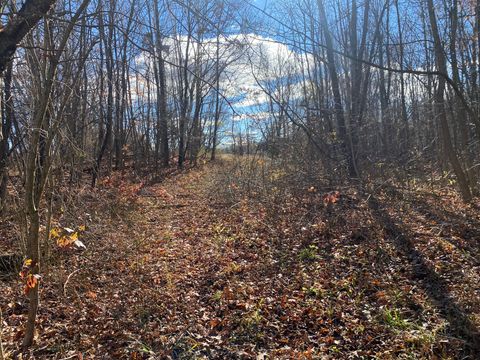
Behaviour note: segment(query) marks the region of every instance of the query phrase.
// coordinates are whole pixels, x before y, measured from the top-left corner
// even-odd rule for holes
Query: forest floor
[[[37,343],[23,358],[54,359],[238,359],[478,359],[480,318],[480,211],[472,205],[464,205],[453,191],[413,191],[384,187],[371,191],[350,186],[322,191],[312,186],[289,190],[269,189],[269,200],[259,195],[234,195],[241,184],[222,182],[222,176],[236,172],[227,161],[174,174],[158,184],[120,187],[106,181],[96,190],[84,189],[78,193],[88,207],[71,222],[87,222],[87,229],[81,238],[87,250],[53,250],[55,261],[42,277]],[[27,301],[18,278],[1,281],[0,302],[3,312],[3,342],[7,355],[11,356],[18,350],[26,318]]]

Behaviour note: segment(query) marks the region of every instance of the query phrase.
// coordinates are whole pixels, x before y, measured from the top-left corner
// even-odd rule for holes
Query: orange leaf
[[[92,291],[88,291],[86,294],[87,297],[93,300],[95,300],[97,298],[97,294],[96,293]]]
[[[40,275],[36,274],[28,274],[26,282],[26,285],[24,290],[25,294],[28,294],[29,291],[37,286],[38,282],[38,280],[40,277]]]
[[[213,329],[218,326],[221,322],[221,321],[217,319],[213,319],[209,321],[209,324],[212,329]]]
[[[335,203],[339,200],[340,196],[340,192],[339,191],[335,191],[326,194],[323,196],[323,200],[326,205]]]

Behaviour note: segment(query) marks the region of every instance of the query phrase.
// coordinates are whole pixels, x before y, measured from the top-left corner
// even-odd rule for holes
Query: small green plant
[[[260,309],[257,309],[252,312],[246,316],[245,316],[243,320],[243,324],[248,328],[250,329],[257,326],[262,322],[263,318],[263,317],[260,312]]]
[[[340,353],[340,349],[336,346],[334,345],[329,348],[329,352],[333,354],[337,354]]]
[[[386,308],[388,309],[385,309],[383,314],[383,318],[386,324],[394,328],[401,329],[406,329],[410,327],[411,323],[403,318],[401,312],[397,309],[392,309]]]
[[[424,330],[417,331],[413,334],[406,338],[406,343],[410,344],[414,347],[420,349],[424,349],[424,351],[427,351],[436,341],[436,335],[435,331],[430,332],[423,329]]]
[[[326,314],[328,318],[332,318],[333,317],[335,313],[335,309],[332,305],[328,305],[328,307],[326,309],[325,314]]]
[[[223,292],[219,290],[215,292],[212,296],[212,300],[216,302],[220,302],[221,298],[222,300]]]
[[[364,326],[361,324],[357,326],[354,329],[355,333],[359,334],[363,334],[365,331],[365,326]]]
[[[240,272],[242,267],[238,264],[234,262],[233,262],[227,266],[225,270],[226,273],[229,274],[235,274]]]
[[[307,296],[314,297],[321,297],[321,289],[316,288],[316,287],[311,286],[309,287],[303,287],[302,290]]]
[[[318,258],[318,247],[315,245],[310,245],[307,247],[302,249],[299,254],[299,258],[303,261],[312,261]]]
[[[137,341],[137,350],[141,353],[145,354],[154,355],[155,354],[150,346],[145,343],[141,342],[142,341]]]

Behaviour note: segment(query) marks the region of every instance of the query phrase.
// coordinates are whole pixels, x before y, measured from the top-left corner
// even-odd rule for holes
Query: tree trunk
[[[216,157],[217,141],[220,113],[220,88],[219,90],[220,82],[220,78],[219,65],[220,58],[219,53],[220,41],[219,39],[220,35],[217,31],[216,44],[216,52],[215,75],[215,104],[214,123],[212,144],[211,161],[214,161]]]
[[[331,84],[334,100],[334,107],[337,120],[337,125],[342,146],[343,154],[347,161],[347,165],[349,176],[353,177],[357,177],[359,176],[353,153],[352,144],[347,134],[347,131],[339,83],[335,62],[335,55],[334,55],[332,38],[328,27],[327,18],[325,12],[323,0],[317,0],[320,14],[320,21],[324,33],[327,50],[327,56],[329,75],[330,73]]]
[[[158,147],[160,151],[160,156],[163,166],[167,167],[169,164],[170,152],[169,148],[168,129],[167,104],[167,89],[165,69],[165,62],[163,56],[163,48],[162,35],[160,29],[160,22],[159,24],[160,15],[158,7],[158,0],[154,0],[154,6],[156,34],[155,35],[156,54],[158,59],[158,68],[157,91],[158,95],[157,104],[157,115],[158,123],[157,127],[158,131]]]
[[[467,179],[452,143],[447,118],[444,100],[444,97],[446,81],[444,76],[439,76],[437,88],[434,97],[436,108],[440,122],[440,128],[443,140],[444,150],[456,176],[461,194],[463,199],[467,202],[471,201],[472,197],[471,191]],[[428,10],[432,34],[434,42],[435,55],[437,67],[440,72],[446,75],[447,73],[447,68],[446,61],[438,29],[433,0],[427,0]]]
[[[9,144],[14,114],[13,111],[13,100],[11,88],[12,82],[12,71],[13,65],[11,61],[7,66],[4,76],[4,91],[2,105],[2,123],[0,143],[0,214],[2,213],[7,195],[8,169]]]

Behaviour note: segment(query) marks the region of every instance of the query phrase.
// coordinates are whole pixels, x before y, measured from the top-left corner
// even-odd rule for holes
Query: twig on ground
[[[69,281],[74,274],[80,271],[80,269],[78,269],[69,274],[64,284],[63,288],[64,296],[66,296],[66,288]]]

